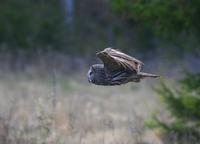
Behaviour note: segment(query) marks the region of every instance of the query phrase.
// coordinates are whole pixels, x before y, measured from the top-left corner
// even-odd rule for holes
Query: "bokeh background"
[[[169,0],[165,1],[161,0],[0,0],[0,143],[5,144],[103,144],[190,144],[200,144],[200,26],[200,0]],[[96,86],[88,83],[86,75],[90,64],[101,63],[94,53],[102,50],[107,47],[113,47],[139,59],[145,63],[143,71],[161,75],[160,79],[152,79],[144,80],[140,83],[130,83],[125,85],[113,87]]]

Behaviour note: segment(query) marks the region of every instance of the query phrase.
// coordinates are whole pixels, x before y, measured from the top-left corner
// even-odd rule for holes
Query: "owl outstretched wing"
[[[134,71],[139,72],[143,63],[139,60],[135,58],[121,52],[117,50],[111,48],[107,48],[102,51],[101,51],[96,54],[101,60],[104,64],[105,68],[110,72],[117,71],[124,69]]]

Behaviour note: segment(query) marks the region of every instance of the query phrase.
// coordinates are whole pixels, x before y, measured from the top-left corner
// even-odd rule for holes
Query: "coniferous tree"
[[[155,117],[154,118],[155,125],[154,126],[161,128],[163,131],[165,140],[169,140],[174,142],[175,143],[186,144],[190,143],[195,144],[199,143],[200,139],[200,74],[187,74],[187,76],[183,79],[177,82],[178,86],[174,88],[170,88],[163,82],[160,87],[161,88],[156,89],[157,93],[163,98],[164,102],[166,105],[167,109],[170,113],[172,118],[171,122],[164,122]]]

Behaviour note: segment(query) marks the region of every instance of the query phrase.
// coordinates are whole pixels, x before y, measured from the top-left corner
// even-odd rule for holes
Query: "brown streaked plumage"
[[[135,58],[128,55],[117,50],[111,48],[107,48],[102,51],[97,53],[97,55],[101,60],[104,64],[96,64],[91,66],[88,72],[88,81],[98,85],[117,85],[124,84],[130,82],[139,82],[140,80],[141,79],[149,77],[155,78],[160,76],[156,75],[147,73],[140,72],[143,62],[140,61]]]

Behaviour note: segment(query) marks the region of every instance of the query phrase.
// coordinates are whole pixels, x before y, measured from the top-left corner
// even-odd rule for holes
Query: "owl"
[[[95,64],[90,67],[87,74],[88,80],[91,83],[98,85],[111,86],[125,84],[129,82],[140,82],[141,79],[148,78],[156,78],[160,76],[158,75],[141,72],[141,67],[143,64],[143,62],[120,51],[115,49],[109,48],[107,48],[102,51],[101,51],[96,54],[99,59],[104,63],[102,64]]]

